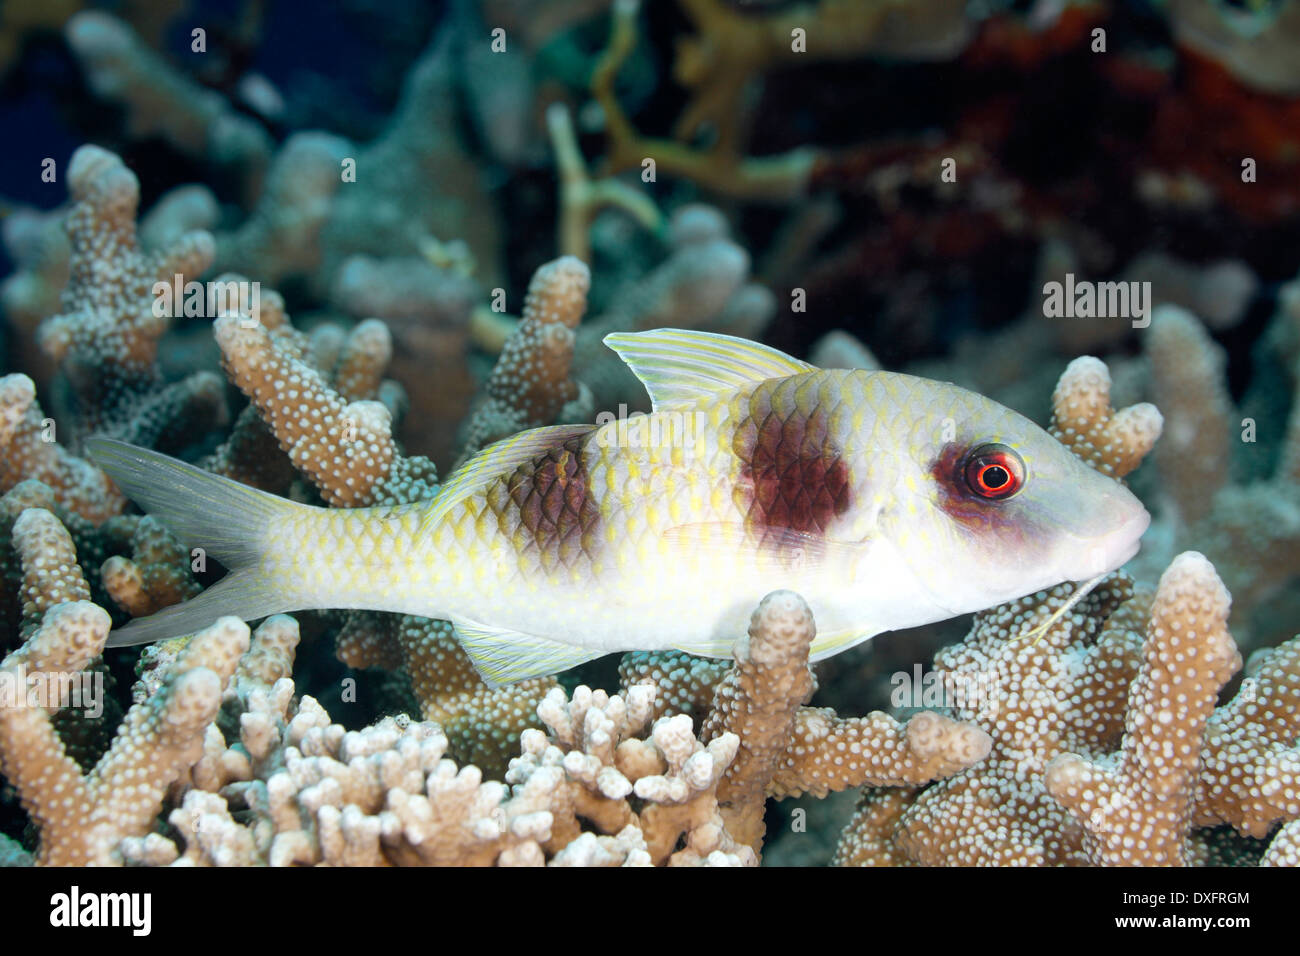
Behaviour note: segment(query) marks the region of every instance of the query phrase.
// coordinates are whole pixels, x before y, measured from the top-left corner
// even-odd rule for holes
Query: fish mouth
[[[1072,572],[1066,576],[1065,580],[1084,580],[1117,569],[1125,564],[1139,552],[1142,536],[1151,524],[1151,515],[1138,503],[1135,509],[1129,507],[1130,514],[1115,527],[1099,536],[1072,535],[1071,554],[1066,558]],[[1079,567],[1080,551],[1083,557],[1083,566]]]

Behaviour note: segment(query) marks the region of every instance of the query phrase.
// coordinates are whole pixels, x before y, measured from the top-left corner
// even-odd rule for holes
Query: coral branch
[[[1189,552],[1177,558],[1161,578],[1143,651],[1143,665],[1130,690],[1126,729],[1118,760],[1090,759],[1072,754],[1059,755],[1047,766],[1045,780],[1048,791],[1071,812],[1086,831],[1082,847],[1092,861],[1112,865],[1167,865],[1188,863],[1187,838],[1205,728],[1219,690],[1240,665],[1240,658],[1226,626],[1229,596],[1204,556]]]

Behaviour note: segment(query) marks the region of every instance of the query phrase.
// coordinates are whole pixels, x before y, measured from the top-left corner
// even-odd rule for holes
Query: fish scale
[[[681,330],[657,330],[606,338],[647,387],[653,413],[591,426],[558,426],[523,432],[487,448],[452,476],[433,500],[394,508],[322,509],[285,501],[147,451],[100,439],[90,444],[96,458],[130,496],[161,517],[185,543],[207,544],[232,573],[202,595],[115,632],[111,644],[131,643],[190,632],[226,612],[253,618],[280,611],[329,607],[369,608],[449,619],[485,680],[500,682],[555,672],[609,651],[675,649],[727,657],[761,597],[778,587],[799,590],[817,618],[814,658],[838,652],[880,632],[974,611],[1060,582],[1088,578],[1130,558],[1149,517],[1127,489],[1087,467],[1035,424],[990,400],[947,383],[884,372],[821,370],[754,342]],[[1002,500],[983,499],[971,486],[966,471],[985,452],[1005,457],[1024,483]]]

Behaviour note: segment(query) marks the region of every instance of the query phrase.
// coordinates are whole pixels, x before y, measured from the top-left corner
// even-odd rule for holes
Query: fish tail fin
[[[225,615],[251,620],[298,608],[291,592],[263,570],[263,558],[275,537],[273,527],[307,506],[282,499],[161,454],[112,439],[92,438],[85,443],[94,460],[134,502],[161,520],[187,549],[201,548],[224,565],[229,572],[220,582],[192,599],[137,620],[109,634],[108,647],[145,643],[193,633]]]

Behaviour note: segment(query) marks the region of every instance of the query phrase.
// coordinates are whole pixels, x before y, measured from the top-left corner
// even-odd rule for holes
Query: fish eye
[[[967,457],[964,469],[964,477],[969,490],[976,496],[991,500],[1003,500],[1016,494],[1023,486],[1025,478],[1024,462],[1013,449],[1001,444],[986,444],[974,448]]]

